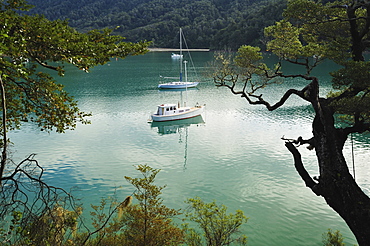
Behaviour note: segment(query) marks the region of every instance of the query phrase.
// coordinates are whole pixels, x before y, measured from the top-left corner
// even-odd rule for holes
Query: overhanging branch
[[[48,64],[43,62],[39,59],[34,57],[34,59],[37,63],[46,68],[51,69],[57,71],[58,69],[58,67],[49,65]]]
[[[292,154],[294,158],[294,164],[297,171],[300,176],[305,183],[305,185],[311,189],[315,194],[319,196],[321,194],[318,189],[318,183],[315,182],[311,177],[305,168],[302,161],[301,156],[301,155],[297,149],[293,144],[293,143],[288,141],[288,142],[284,143],[287,148]]]
[[[263,99],[263,95],[257,95],[251,94],[245,91],[246,90],[240,91],[235,91],[235,83],[233,86],[223,85],[229,88],[233,94],[237,95],[239,94],[248,101],[249,104],[256,105],[263,105],[270,111],[272,111],[280,107],[285,104],[285,103],[292,95],[296,95],[307,101],[312,102],[317,99],[318,91],[318,83],[317,78],[313,77],[310,77],[300,76],[298,77],[303,77],[309,80],[312,80],[312,82],[304,88],[302,90],[290,89],[287,91],[285,93],[278,102],[272,105],[268,102]],[[291,76],[280,76],[286,78],[293,77]],[[257,99],[252,101],[252,97]]]
[[[352,133],[363,133],[367,131],[370,131],[370,123],[362,121],[363,120],[355,120],[355,124],[353,126],[344,128],[343,131],[343,133],[347,136]]]

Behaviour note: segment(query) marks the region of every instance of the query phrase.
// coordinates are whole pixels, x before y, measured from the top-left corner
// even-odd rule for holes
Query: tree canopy
[[[294,95],[309,103],[314,111],[314,119],[312,123],[312,138],[306,139],[299,137],[292,139],[284,138],[287,149],[292,153],[296,170],[306,185],[318,196],[322,196],[326,201],[346,222],[356,237],[360,245],[367,245],[370,240],[370,199],[360,188],[350,173],[345,159],[343,155],[343,147],[350,134],[361,134],[370,131],[369,107],[370,103],[370,76],[369,63],[364,54],[370,46],[369,40],[370,22],[370,1],[348,1],[344,0],[324,3],[311,0],[290,0],[284,14],[284,19],[269,27],[265,28],[265,34],[268,39],[267,49],[280,58],[278,63],[269,69],[263,61],[263,56],[259,48],[248,46],[241,46],[235,58],[229,59],[223,54],[217,56],[220,66],[214,77],[216,86],[229,88],[233,94],[239,95],[247,100],[248,104],[265,106],[270,111],[280,108]],[[292,78],[300,78],[307,83],[303,89],[292,88],[286,91],[276,103],[270,103],[261,93],[261,89],[281,81],[281,77],[286,81]],[[331,73],[333,89],[331,93],[325,97],[320,95],[320,80],[310,73],[325,60],[330,60],[342,67],[338,70]],[[298,147],[304,145],[316,152],[320,177],[313,178],[305,168]],[[288,75],[283,69],[288,63],[306,69],[302,74],[296,71]]]

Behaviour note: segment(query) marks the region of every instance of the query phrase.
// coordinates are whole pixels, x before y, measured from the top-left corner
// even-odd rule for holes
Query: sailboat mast
[[[185,107],[188,99],[187,96],[187,61],[184,61],[185,71],[185,81],[186,85],[185,83],[186,93],[186,99],[184,105]]]
[[[183,58],[182,53],[182,29],[180,28],[179,36],[180,40],[180,82],[182,82],[182,69],[183,71],[182,66],[182,56]]]

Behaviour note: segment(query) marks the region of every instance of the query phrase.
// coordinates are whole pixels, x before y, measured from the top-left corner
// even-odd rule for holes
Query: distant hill
[[[43,14],[49,19],[68,19],[70,25],[80,31],[87,31],[93,29],[110,28],[115,29],[115,33],[126,37],[128,41],[148,40],[153,42],[153,47],[162,47],[171,48],[178,47],[178,30],[182,26],[189,48],[199,48],[222,49],[226,48],[235,49],[244,44],[262,45],[261,39],[264,27],[271,25],[281,18],[281,14],[286,5],[286,0],[78,0],[29,0],[29,3],[36,7],[29,12],[33,14]]]

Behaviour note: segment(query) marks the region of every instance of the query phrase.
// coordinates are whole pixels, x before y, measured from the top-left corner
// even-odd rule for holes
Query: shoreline
[[[151,52],[179,52],[180,50],[181,49],[172,48],[149,48],[147,49]],[[182,49],[184,51],[190,51],[192,52],[197,51],[204,52],[208,52],[211,50],[209,49]]]

